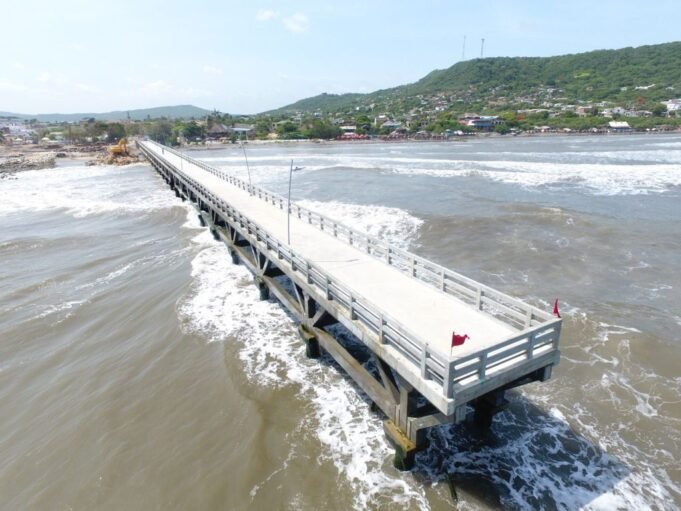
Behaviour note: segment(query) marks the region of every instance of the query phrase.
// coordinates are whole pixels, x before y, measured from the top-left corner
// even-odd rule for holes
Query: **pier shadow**
[[[605,451],[577,432],[558,414],[554,415],[536,405],[517,390],[505,392],[510,405],[495,416],[491,428],[481,431],[473,421],[471,408],[466,422],[456,425],[448,424],[431,428],[428,432],[428,448],[417,454],[412,476],[426,487],[438,485],[448,486],[455,502],[459,499],[475,503],[489,509],[519,510],[532,509],[576,511],[611,491],[631,473],[631,469],[621,460]],[[377,369],[366,346],[340,324],[326,327],[355,359],[377,377]],[[367,413],[383,414],[373,406],[371,400],[331,356],[323,351],[317,362],[336,370],[354,386],[367,404]]]
[[[428,432],[428,447],[417,455],[412,473],[415,479],[425,486],[443,485],[449,488],[455,503],[459,499],[475,503],[489,509],[519,510],[532,509],[576,511],[611,491],[631,473],[631,469],[616,457],[604,451],[589,439],[574,431],[564,418],[554,415],[539,407],[521,393],[516,390],[505,393],[510,405],[495,416],[490,430],[480,430],[474,423],[471,409],[466,421],[458,425],[449,424],[431,428]],[[341,325],[333,327],[334,334],[349,352],[372,373],[377,372],[367,348]],[[349,381],[353,381],[329,355],[324,353],[318,362],[335,368]],[[368,408],[372,408],[370,399],[355,385],[359,394],[366,400]]]
[[[417,455],[413,476],[427,486],[438,484],[448,485],[455,501],[459,498],[476,501],[492,509],[513,509],[578,510],[613,490],[617,484],[630,474],[631,470],[624,462],[602,450],[590,440],[572,429],[564,420],[541,409],[517,391],[511,391],[506,394],[510,402],[509,407],[495,416],[490,430],[480,431],[470,419],[460,425],[444,425],[429,430],[429,447]]]

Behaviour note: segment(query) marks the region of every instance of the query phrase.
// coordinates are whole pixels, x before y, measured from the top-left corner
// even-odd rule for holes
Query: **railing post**
[[[476,307],[479,311],[480,310],[482,309],[482,300],[483,292],[481,287],[478,287],[477,291],[476,302]]]
[[[386,343],[384,333],[385,320],[382,313],[380,314],[379,315],[379,328],[378,332],[379,342],[380,344],[384,344]]]
[[[446,397],[449,398],[453,397],[452,394],[453,385],[451,379],[451,375],[452,363],[450,360],[446,360],[445,363],[443,378],[443,391]]]
[[[486,351],[481,354],[480,359],[480,368],[478,372],[479,374],[479,378],[480,380],[484,380],[486,376],[487,355],[487,351]]]
[[[528,360],[534,357],[533,356],[533,355],[535,343],[536,333],[533,332],[530,336],[529,339],[527,353],[527,358]]]
[[[426,343],[423,347],[421,355],[420,367],[421,373],[421,377],[425,380],[427,380],[427,366],[428,348],[428,344]]]

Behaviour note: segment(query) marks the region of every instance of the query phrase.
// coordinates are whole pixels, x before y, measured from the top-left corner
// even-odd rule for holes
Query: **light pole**
[[[303,167],[296,167],[294,170],[293,164],[293,160],[291,160],[289,176],[288,196],[287,211],[287,243],[290,247],[291,244],[290,239],[290,224],[291,202],[291,196],[292,174],[294,171],[298,171],[303,169]]]
[[[246,151],[245,147],[243,144],[243,133],[240,139],[240,144],[242,148],[244,154],[247,170],[249,182],[249,194],[252,194],[252,186],[250,170]]]

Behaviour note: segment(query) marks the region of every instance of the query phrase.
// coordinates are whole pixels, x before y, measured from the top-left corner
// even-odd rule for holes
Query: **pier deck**
[[[292,204],[289,220],[287,199],[245,182],[169,148],[150,142],[143,142],[138,146],[180,196],[194,201],[216,236],[226,241],[236,263],[240,258],[255,273],[257,282],[271,291],[300,318],[310,340],[319,342],[342,365],[415,446],[419,429],[443,422],[459,422],[465,418],[467,404],[491,414],[503,401],[503,390],[531,381],[548,379],[559,358],[560,319],[417,256],[349,228],[324,216]],[[343,323],[372,351],[378,363],[381,378],[372,382],[325,333],[323,325],[336,321]],[[272,277],[283,274],[290,278],[295,290],[292,301]],[[420,393],[437,410],[416,412],[412,397]],[[452,332],[470,337],[463,345],[451,347]],[[290,245],[287,237],[290,219]]]

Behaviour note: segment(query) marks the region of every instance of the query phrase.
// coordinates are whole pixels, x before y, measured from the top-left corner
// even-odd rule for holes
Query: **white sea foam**
[[[407,248],[424,221],[403,210],[396,208],[381,206],[366,206],[344,203],[336,201],[323,202],[308,200],[302,200],[297,202],[300,206],[315,211],[370,235],[388,240],[402,248]]]
[[[504,160],[427,158],[349,155],[300,155],[295,161],[303,165],[306,171],[353,169],[410,175],[419,175],[449,178],[475,176],[494,181],[517,185],[528,188],[551,186],[576,186],[590,193],[601,195],[620,195],[660,193],[681,185],[681,151],[655,150],[639,150],[635,151],[606,151],[587,153],[557,153],[549,155],[553,161],[533,161],[529,156],[538,157],[528,152],[526,160],[509,159]],[[273,158],[263,158],[260,163],[255,158],[251,167],[252,180],[257,183],[269,179],[286,176],[289,159],[276,166]],[[245,167],[229,165],[223,169],[243,177],[247,174]],[[507,152],[508,156],[519,158],[522,154]]]
[[[232,265],[226,249],[204,231],[193,239],[202,247],[192,263],[193,288],[179,308],[186,326],[213,341],[237,343],[239,355],[248,378],[259,385],[279,386],[298,385],[311,402],[313,414],[302,418],[305,428],[314,431],[325,447],[320,456],[330,459],[354,490],[354,508],[363,509],[389,504],[429,509],[425,487],[410,474],[398,474],[387,468],[392,452],[384,437],[380,420],[368,411],[367,403],[358,390],[342,375],[305,359],[303,345],[296,335],[291,318],[276,303],[259,301],[251,276],[243,267]],[[606,430],[580,402],[572,408],[556,404],[555,389],[542,387],[531,396],[532,401],[549,404],[547,414],[536,419],[533,412],[524,412],[530,405],[522,404],[512,412],[505,412],[495,418],[497,442],[481,448],[471,449],[469,440],[460,430],[445,426],[430,430],[431,447],[417,457],[416,472],[423,474],[437,486],[445,473],[492,477],[495,487],[504,489],[501,496],[504,505],[511,508],[534,508],[544,498],[564,509],[578,508],[598,510],[614,508],[650,509],[670,505],[673,501],[664,481],[669,479],[665,471],[646,461],[648,456],[640,452],[633,452],[619,430]],[[367,215],[382,226],[372,228],[389,232],[393,238],[410,238],[420,222],[403,212],[371,207],[306,202],[305,205],[359,228]],[[614,371],[604,373],[605,388],[615,389],[623,385],[633,392],[632,406],[644,417],[655,417],[658,401],[639,390],[628,380],[619,379]],[[629,327],[601,325],[613,334],[634,334],[636,330]],[[572,433],[568,419],[584,437]],[[617,458],[598,449],[617,452]],[[607,333],[601,342],[608,342]]]
[[[138,212],[169,208],[176,203],[175,197],[162,187],[140,185],[140,179],[156,179],[146,167],[141,172],[138,166],[115,167],[109,166],[85,167],[79,166],[22,172],[17,174],[15,179],[0,180],[0,189],[3,199],[0,203],[0,214],[8,214],[20,211],[35,211],[62,210],[75,217],[83,217],[94,214]]]
[[[192,289],[179,308],[185,327],[201,333],[211,341],[237,343],[242,364],[249,379],[259,385],[280,386],[296,385],[302,388],[300,395],[310,396],[315,414],[302,419],[326,447],[320,456],[329,458],[354,489],[355,509],[364,509],[384,503],[412,504],[426,510],[429,506],[422,489],[412,476],[386,472],[383,468],[393,454],[384,436],[380,419],[368,411],[367,403],[359,391],[340,373],[304,358],[304,346],[297,336],[293,321],[278,304],[268,301],[260,301],[250,273],[242,266],[233,265],[225,247],[204,231],[193,239],[201,248],[192,262]],[[335,203],[336,216],[361,219],[376,209],[368,206],[361,215],[361,207]],[[407,238],[412,231],[398,232],[398,223],[391,228],[395,236]],[[403,224],[411,230],[414,223],[403,220]]]

